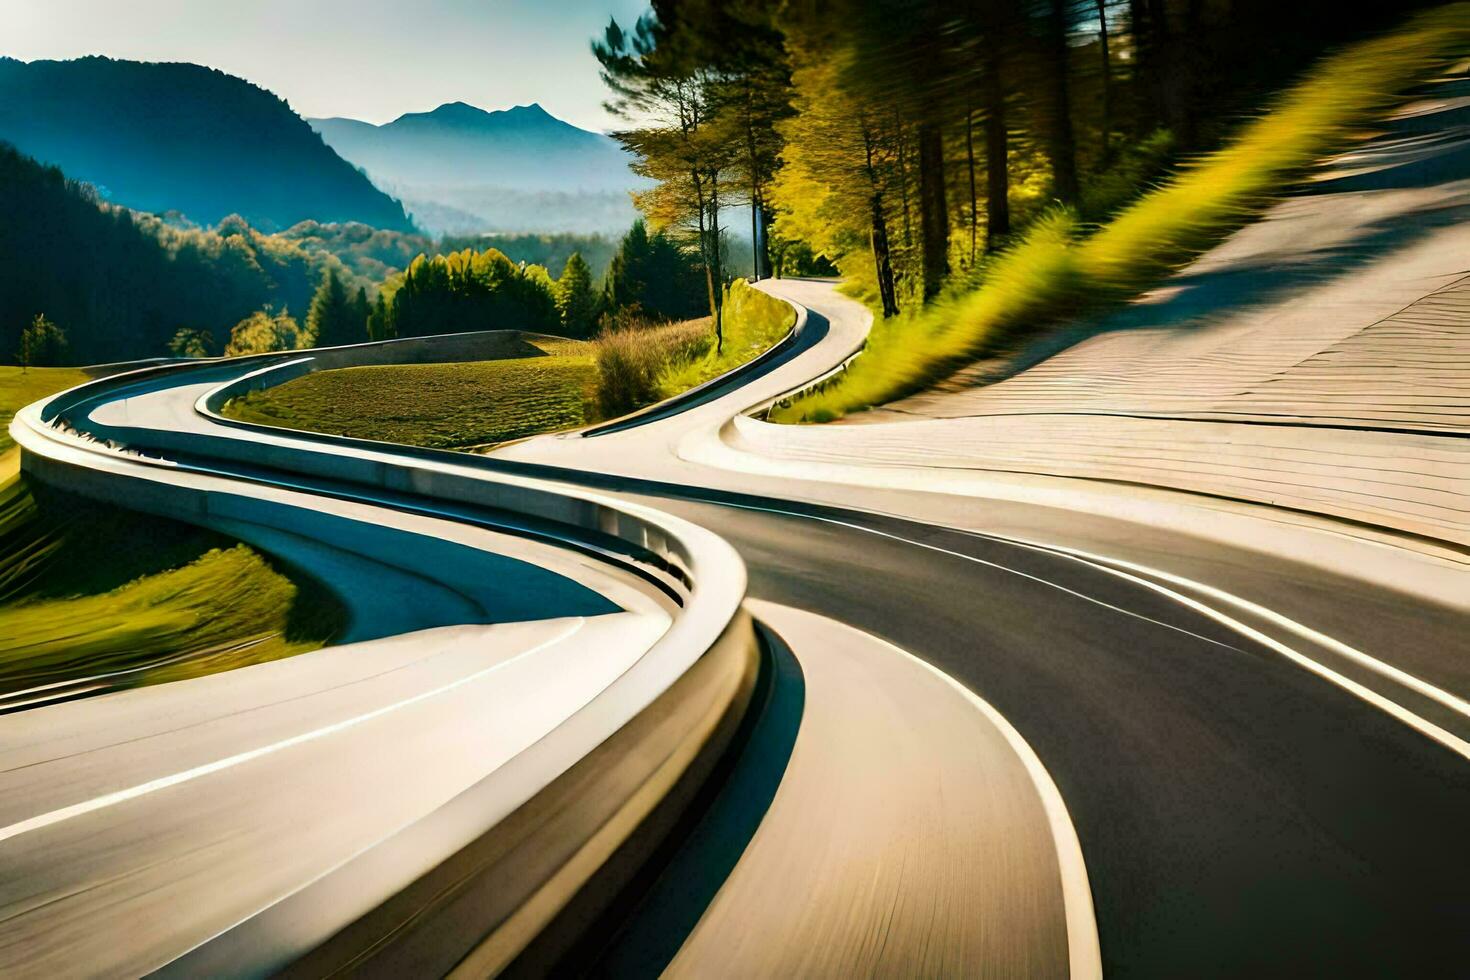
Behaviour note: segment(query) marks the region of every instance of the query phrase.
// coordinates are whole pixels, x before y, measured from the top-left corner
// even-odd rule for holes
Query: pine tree
[[[360,287],[352,300],[351,314],[354,333],[360,338],[366,338],[371,339],[368,323],[372,308],[367,296],[366,287]]]
[[[700,315],[705,303],[705,274],[700,261],[662,232],[650,235],[641,217],[636,220],[621,242],[604,278],[603,307],[608,314],[631,310],[654,320],[685,319]]]
[[[650,253],[649,238],[643,219],[637,218],[624,236],[604,278],[604,305],[611,311],[621,310],[642,303],[647,281],[647,268]]]
[[[556,283],[556,302],[563,329],[571,337],[586,337],[590,335],[597,315],[597,299],[594,293],[590,267],[578,252],[573,252],[569,257],[560,278]]]
[[[380,290],[366,321],[366,328],[369,339],[373,341],[379,341],[391,339],[397,335],[393,324],[391,309],[387,302],[384,292]]]
[[[24,370],[30,367],[52,367],[62,365],[67,359],[69,347],[65,331],[42,314],[37,314],[30,325],[22,331],[19,353],[19,360]]]
[[[311,303],[307,319],[307,327],[314,340],[315,346],[329,347],[362,342],[366,338],[365,321],[357,319],[353,300],[348,293],[337,268],[329,266]]]

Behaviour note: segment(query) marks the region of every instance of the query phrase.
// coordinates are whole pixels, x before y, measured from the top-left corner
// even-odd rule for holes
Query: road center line
[[[1215,587],[1171,573],[1129,561],[1094,554],[1064,546],[1044,544],[953,528],[958,532],[1014,544],[1021,547],[1048,552],[1097,567],[1103,565],[1151,576],[1178,586],[1191,589],[1266,620],[1279,627],[1326,648],[1470,719],[1470,702],[1336,639],[1263,606]]]
[[[1390,699],[1236,619],[1197,600],[1124,570],[1131,569],[1198,591],[1262,617],[1298,635],[1317,642],[1470,718],[1470,703],[1282,615],[1218,589],[1170,573],[1061,546],[1052,546],[938,524],[929,526],[1065,557],[1158,593],[1262,645],[1355,696],[1470,761],[1470,743]],[[730,507],[828,523],[920,547],[1019,575],[1131,616],[1191,635],[1216,645],[1227,646],[1216,641],[1118,607],[1016,569],[892,533],[832,518],[760,506],[730,503]]]

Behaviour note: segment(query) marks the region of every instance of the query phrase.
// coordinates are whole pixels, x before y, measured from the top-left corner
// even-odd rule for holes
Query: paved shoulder
[[[751,602],[752,611],[798,654],[806,687],[805,709],[784,779],[746,851],[671,965],[668,976],[961,976],[982,967],[989,976],[1048,977],[1097,975],[1097,944],[1085,873],[1065,809],[1036,757],[999,715],[947,676],[869,634],[814,614],[764,602]]]

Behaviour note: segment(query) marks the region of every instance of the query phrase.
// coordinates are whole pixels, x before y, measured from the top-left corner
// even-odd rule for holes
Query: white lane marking
[[[1303,637],[1312,639],[1391,679],[1407,679],[1400,682],[1463,714],[1470,708],[1463,700],[1321,633],[1239,597],[1189,579],[1115,559],[1094,556],[1080,550],[1042,544],[940,524],[932,526],[984,539],[995,540],[1067,557],[1161,594],[1268,648],[1353,695],[1470,761],[1470,743],[1375,691],[1214,608],[1112,565],[1122,565],[1192,588],[1253,612]],[[1015,569],[877,529],[825,517],[751,505],[726,504],[733,507],[829,523],[876,535],[1020,575],[1141,619],[1152,620]],[[1157,624],[1195,636],[1189,631],[1163,623]]]
[[[957,552],[924,542],[880,530],[825,517],[751,505],[732,503],[716,503],[716,505],[793,517],[845,527],[961,559],[1030,580],[1123,615],[1192,637],[1206,643],[1239,652],[1244,652],[1220,641],[1107,602],[1036,575],[978,557]],[[955,531],[943,525],[930,525]]]
[[[1338,686],[1470,761],[1470,743],[1373,690],[1230,616],[1194,599],[1107,564],[1086,560],[1077,555],[1066,555],[1102,571],[1124,579],[1168,597],[1269,648],[1307,670]],[[1306,633],[1317,632],[1261,607],[1256,607],[1267,618],[1284,626],[1290,622]],[[1206,592],[1218,592],[1222,599],[1230,594],[1169,574],[1172,578]],[[1388,671],[1398,671],[1357,651],[1351,651],[1359,657]],[[1430,687],[1451,702],[1460,700],[1448,693]],[[1255,606],[1246,600],[1231,596],[1239,606],[1246,607]],[[1051,549],[1014,542],[1019,545],[1045,551]],[[1345,650],[1353,650],[1344,644],[1338,644]],[[1324,634],[1315,634],[1327,640]]]
[[[1470,702],[1321,632],[1244,598],[1195,580],[1126,560],[1093,554],[1065,546],[1045,544],[955,528],[962,533],[999,540],[1036,550],[1048,551],[1089,564],[1108,565],[1151,576],[1185,588],[1189,588],[1263,619],[1279,627],[1335,652],[1465,717],[1470,719]]]
[[[802,610],[805,615],[817,616],[861,635],[929,672],[960,694],[998,730],[1025,768],[1045,810],[1058,861],[1067,931],[1070,975],[1074,980],[1089,980],[1102,977],[1099,942],[1089,881],[1080,842],[1061,794],[1040,759],[1024,738],[999,711],[969,688],[936,666],[887,640],[828,617]],[[761,604],[779,605],[757,601],[751,604],[758,610]]]
[[[563,632],[512,657],[433,689],[353,717],[273,743],[179,772],[35,816],[0,829],[0,842],[89,813],[242,764],[276,752],[344,731],[394,711],[441,695],[486,676],[510,664],[564,641],[580,630],[587,620],[578,616]]]

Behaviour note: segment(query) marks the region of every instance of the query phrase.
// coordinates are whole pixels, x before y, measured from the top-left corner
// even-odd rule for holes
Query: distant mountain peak
[[[477,118],[491,114],[483,109],[462,101],[445,103],[426,113],[415,113],[407,115],[445,116],[460,116]]]
[[[532,103],[499,110],[489,110],[461,101],[453,101],[424,112],[406,113],[387,125],[427,123],[465,127],[484,127],[554,124],[569,125],[553,116],[538,103]]]
[[[594,192],[623,192],[643,185],[629,169],[629,155],[613,139],[557,118],[536,102],[491,111],[463,101],[450,101],[427,111],[404,114],[383,125],[328,119],[309,120],[330,147],[400,194],[414,193],[418,200],[455,207],[459,198],[449,199],[444,188],[495,187],[506,191],[567,193]]]

